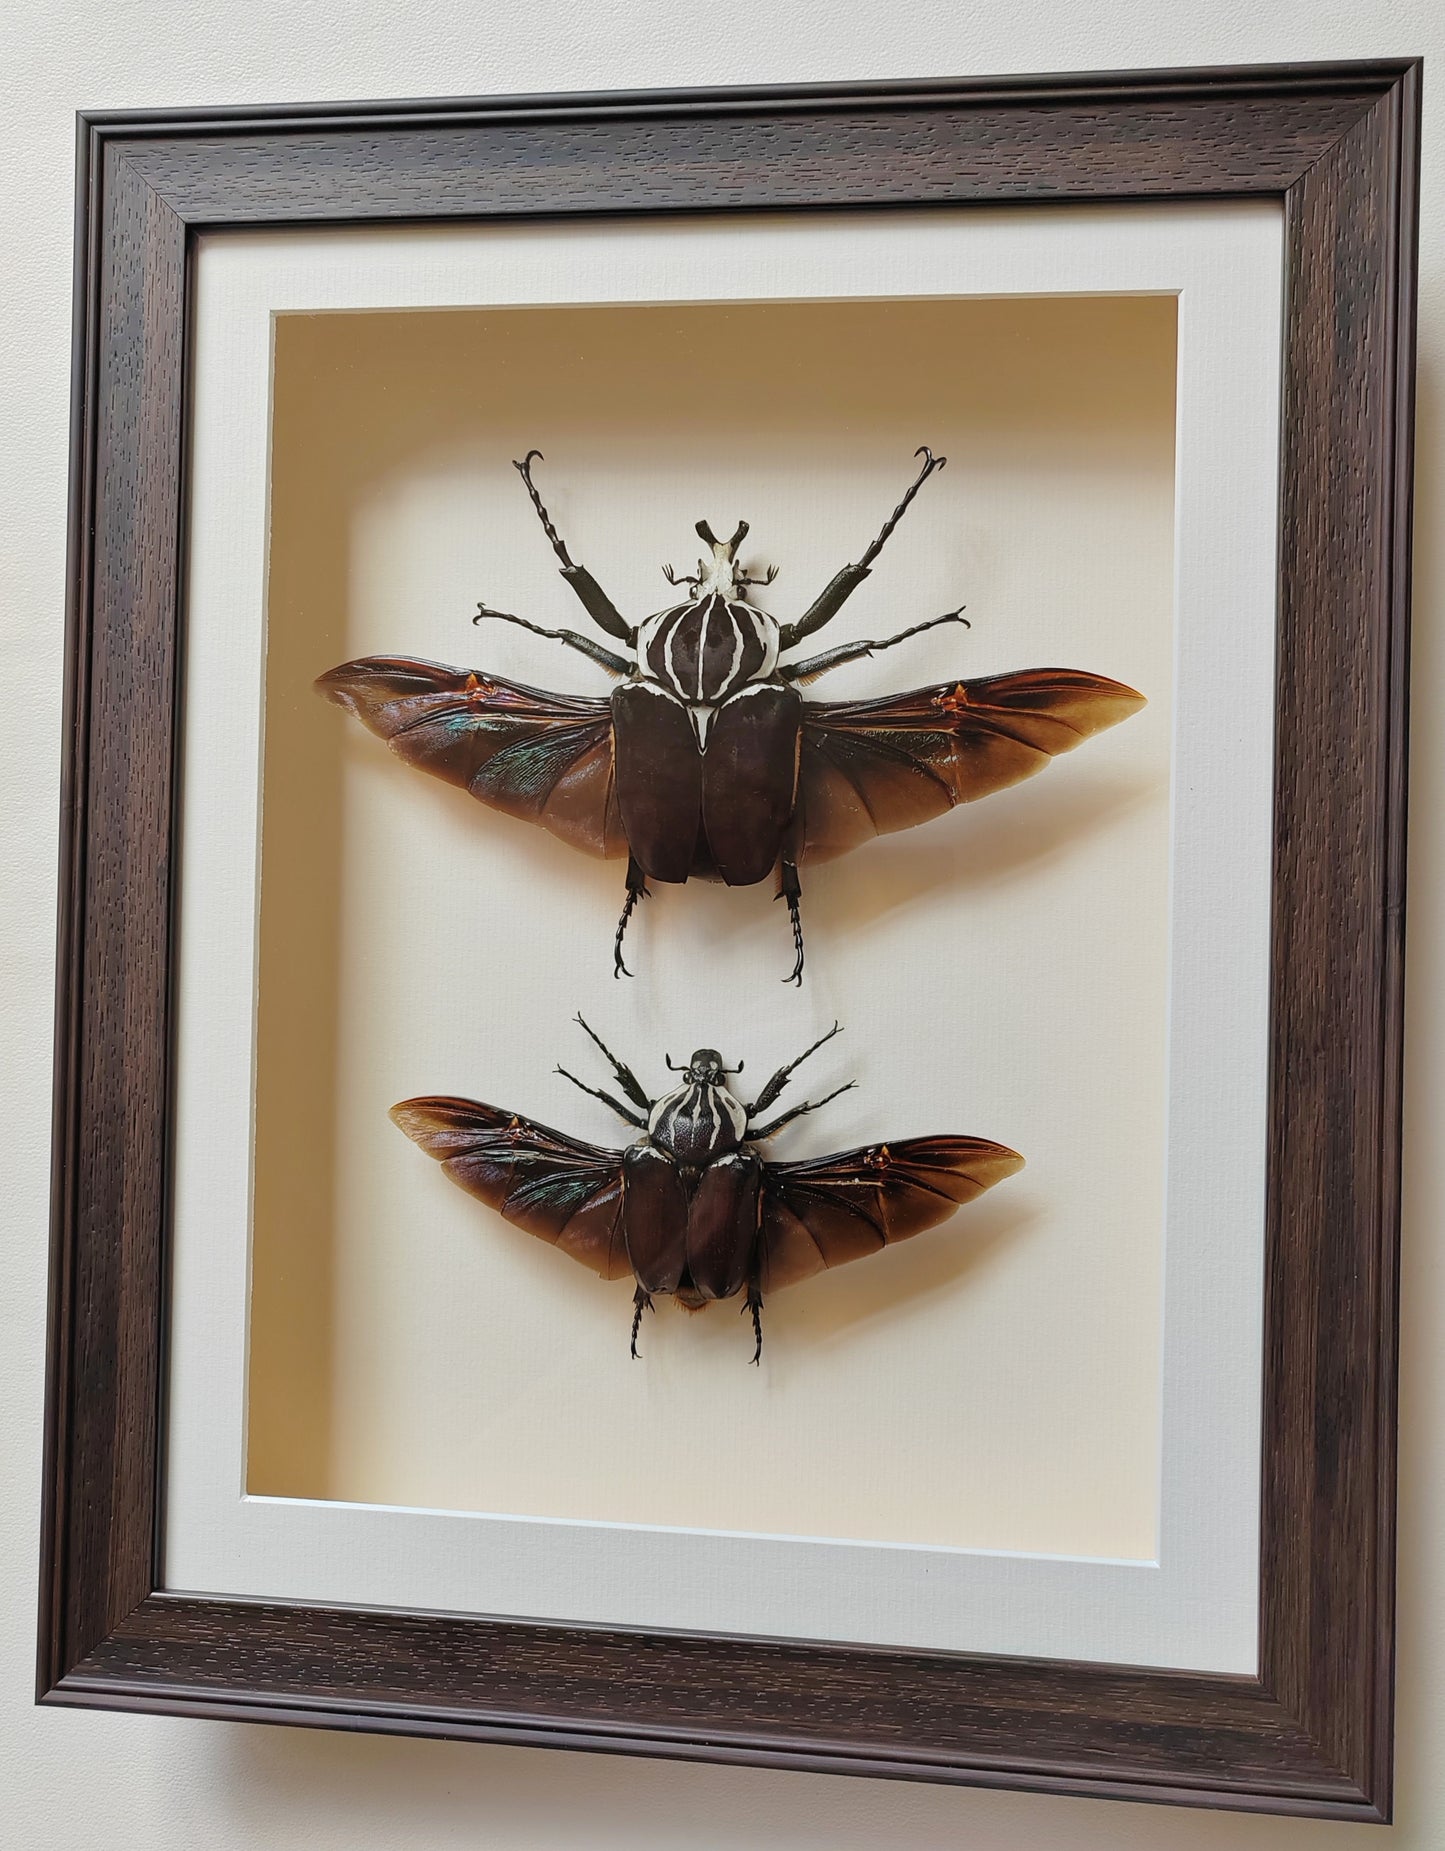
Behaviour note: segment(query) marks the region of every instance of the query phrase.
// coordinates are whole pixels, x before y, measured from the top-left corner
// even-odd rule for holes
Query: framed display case
[[[1360,66],[90,117],[80,122],[68,762],[58,1017],[53,1295],[39,1682],[41,1700],[1378,1819],[1389,1817],[1405,706],[1418,66]],[[694,1045],[745,1071],[757,1119],[841,1094],[755,1148],[756,1255],[699,1318],[644,1314],[679,1283],[628,1251],[590,1280],[493,1172],[452,1174],[520,1227],[473,1203],[386,1121],[399,1099],[490,1113],[514,1144],[558,1131],[606,1154],[651,1135]],[[678,882],[627,806],[623,691],[679,673],[649,614],[703,604],[721,572],[796,730],[768,878]],[[838,1151],[852,1195],[925,1140],[1003,1152],[947,1200],[958,1219],[878,1256],[827,1239],[795,1193]],[[525,703],[608,756],[596,838],[536,780],[445,758]],[[914,809],[856,772],[848,837],[817,847],[841,730],[940,788]],[[574,1015],[625,1062],[623,1129],[554,1064],[614,1086]],[[718,759],[722,706],[699,685],[672,704]],[[984,736],[1034,756],[996,776],[966,756]],[[816,1267],[781,1264],[785,1212],[818,1243]],[[765,1077],[821,1042],[779,1107]],[[695,775],[649,743],[649,790]]]

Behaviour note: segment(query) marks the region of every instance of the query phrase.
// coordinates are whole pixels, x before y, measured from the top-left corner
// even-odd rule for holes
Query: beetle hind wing
[[[764,1170],[759,1279],[765,1292],[795,1282],[817,1272],[862,1257],[939,1224],[977,1196],[1023,1167],[1023,1157],[1007,1147],[977,1138],[943,1136],[879,1144],[798,1163],[769,1163]]]
[[[1143,696],[1123,684],[1081,671],[1045,668],[927,687],[884,699],[837,703],[804,702],[799,790],[803,859],[813,861],[829,859],[877,836],[903,830],[1026,779],[1097,732],[1118,724],[1146,704]]]
[[[463,1098],[438,1096],[409,1099],[392,1108],[390,1116],[403,1132],[440,1163],[449,1178],[514,1225],[553,1245],[607,1280],[629,1276],[632,1270],[623,1235],[622,1152],[585,1143],[499,1108]]]
[[[611,709],[608,698],[556,694],[475,672],[414,658],[372,657],[342,664],[317,678],[317,691],[359,719],[408,764],[463,790],[490,807],[542,827],[585,852],[612,859],[628,852],[616,795]]]

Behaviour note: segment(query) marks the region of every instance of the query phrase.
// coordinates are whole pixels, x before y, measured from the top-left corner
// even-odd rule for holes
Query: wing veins
[[[947,798],[950,806],[954,807],[958,801],[947,781],[934,772],[931,766],[903,748],[894,746],[881,735],[885,729],[866,729],[858,729],[869,735],[866,742],[868,749],[934,782]],[[829,748],[830,742],[815,735],[810,741],[832,767],[839,772],[856,792],[872,820],[876,821],[876,816],[867,798],[847,764]],[[932,736],[946,740],[953,736],[932,728]],[[819,726],[817,732],[826,734],[826,728]]]
[[[541,730],[554,728],[578,731],[603,727],[609,718],[605,713],[589,717],[560,715],[552,717],[510,710],[504,707],[482,709],[486,717],[495,721],[509,721],[518,727],[527,726]],[[432,708],[395,729],[390,738],[401,738],[414,731],[441,721],[478,715],[478,705],[467,698],[444,706]]]
[[[877,1236],[882,1247],[888,1244],[886,1231],[862,1208],[845,1197],[833,1195],[824,1188],[794,1183],[793,1187],[800,1188],[802,1193],[820,1201],[830,1207],[841,1209],[870,1228]]]

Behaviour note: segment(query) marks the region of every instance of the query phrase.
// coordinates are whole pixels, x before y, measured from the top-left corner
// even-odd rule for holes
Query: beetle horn
[[[733,556],[749,531],[749,524],[745,521],[740,521],[731,539],[727,544],[729,554]]]
[[[695,530],[701,539],[709,546],[714,546],[718,544],[709,524],[706,520],[699,520],[696,524]]]

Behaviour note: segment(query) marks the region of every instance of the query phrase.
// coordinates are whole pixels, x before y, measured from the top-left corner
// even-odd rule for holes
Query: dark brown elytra
[[[788,1164],[765,1160],[757,1148],[791,1122],[848,1090],[853,1081],[763,1121],[799,1064],[840,1031],[838,1025],[772,1076],[748,1106],[725,1083],[736,1073],[713,1048],[697,1049],[683,1068],[681,1084],[654,1099],[579,1015],[577,1020],[609,1062],[624,1099],[586,1084],[559,1066],[558,1072],[609,1107],[642,1135],[623,1151],[589,1145],[497,1107],[454,1097],[415,1097],[392,1108],[393,1120],[462,1186],[519,1227],[547,1241],[607,1279],[635,1278],[631,1344],[635,1359],[641,1317],[660,1293],[692,1312],[742,1293],[755,1335],[754,1362],[761,1356],[764,1294],[932,1227],[1024,1164],[1018,1153],[996,1143],[954,1135],[915,1138]]]
[[[356,715],[407,761],[598,856],[627,857],[627,891],[614,942],[614,973],[623,975],[622,936],[648,879],[680,884],[693,876],[752,886],[775,872],[792,924],[795,958],[789,981],[802,982],[801,868],[1011,785],[1143,705],[1143,696],[1115,681],[1069,669],[1033,670],[938,685],[876,700],[836,703],[804,701],[799,685],[941,624],[968,624],[958,609],[912,625],[886,638],[845,644],[786,664],[780,659],[832,620],[859,586],[924,482],[947,462],[923,447],[917,475],[858,562],[843,566],[797,621],[781,624],[751,600],[778,572],[750,577],[737,559],[748,523],[720,541],[705,520],[695,526],[708,551],[691,576],[663,570],[688,596],[637,625],[629,624],[587,568],[573,561],[532,480],[533,450],[516,465],[567,582],[595,624],[632,653],[627,657],[575,631],[549,629],[482,603],[476,616],[510,623],[579,651],[621,680],[609,698],[559,695],[423,660],[379,657],[345,663],[318,678],[318,690]]]

